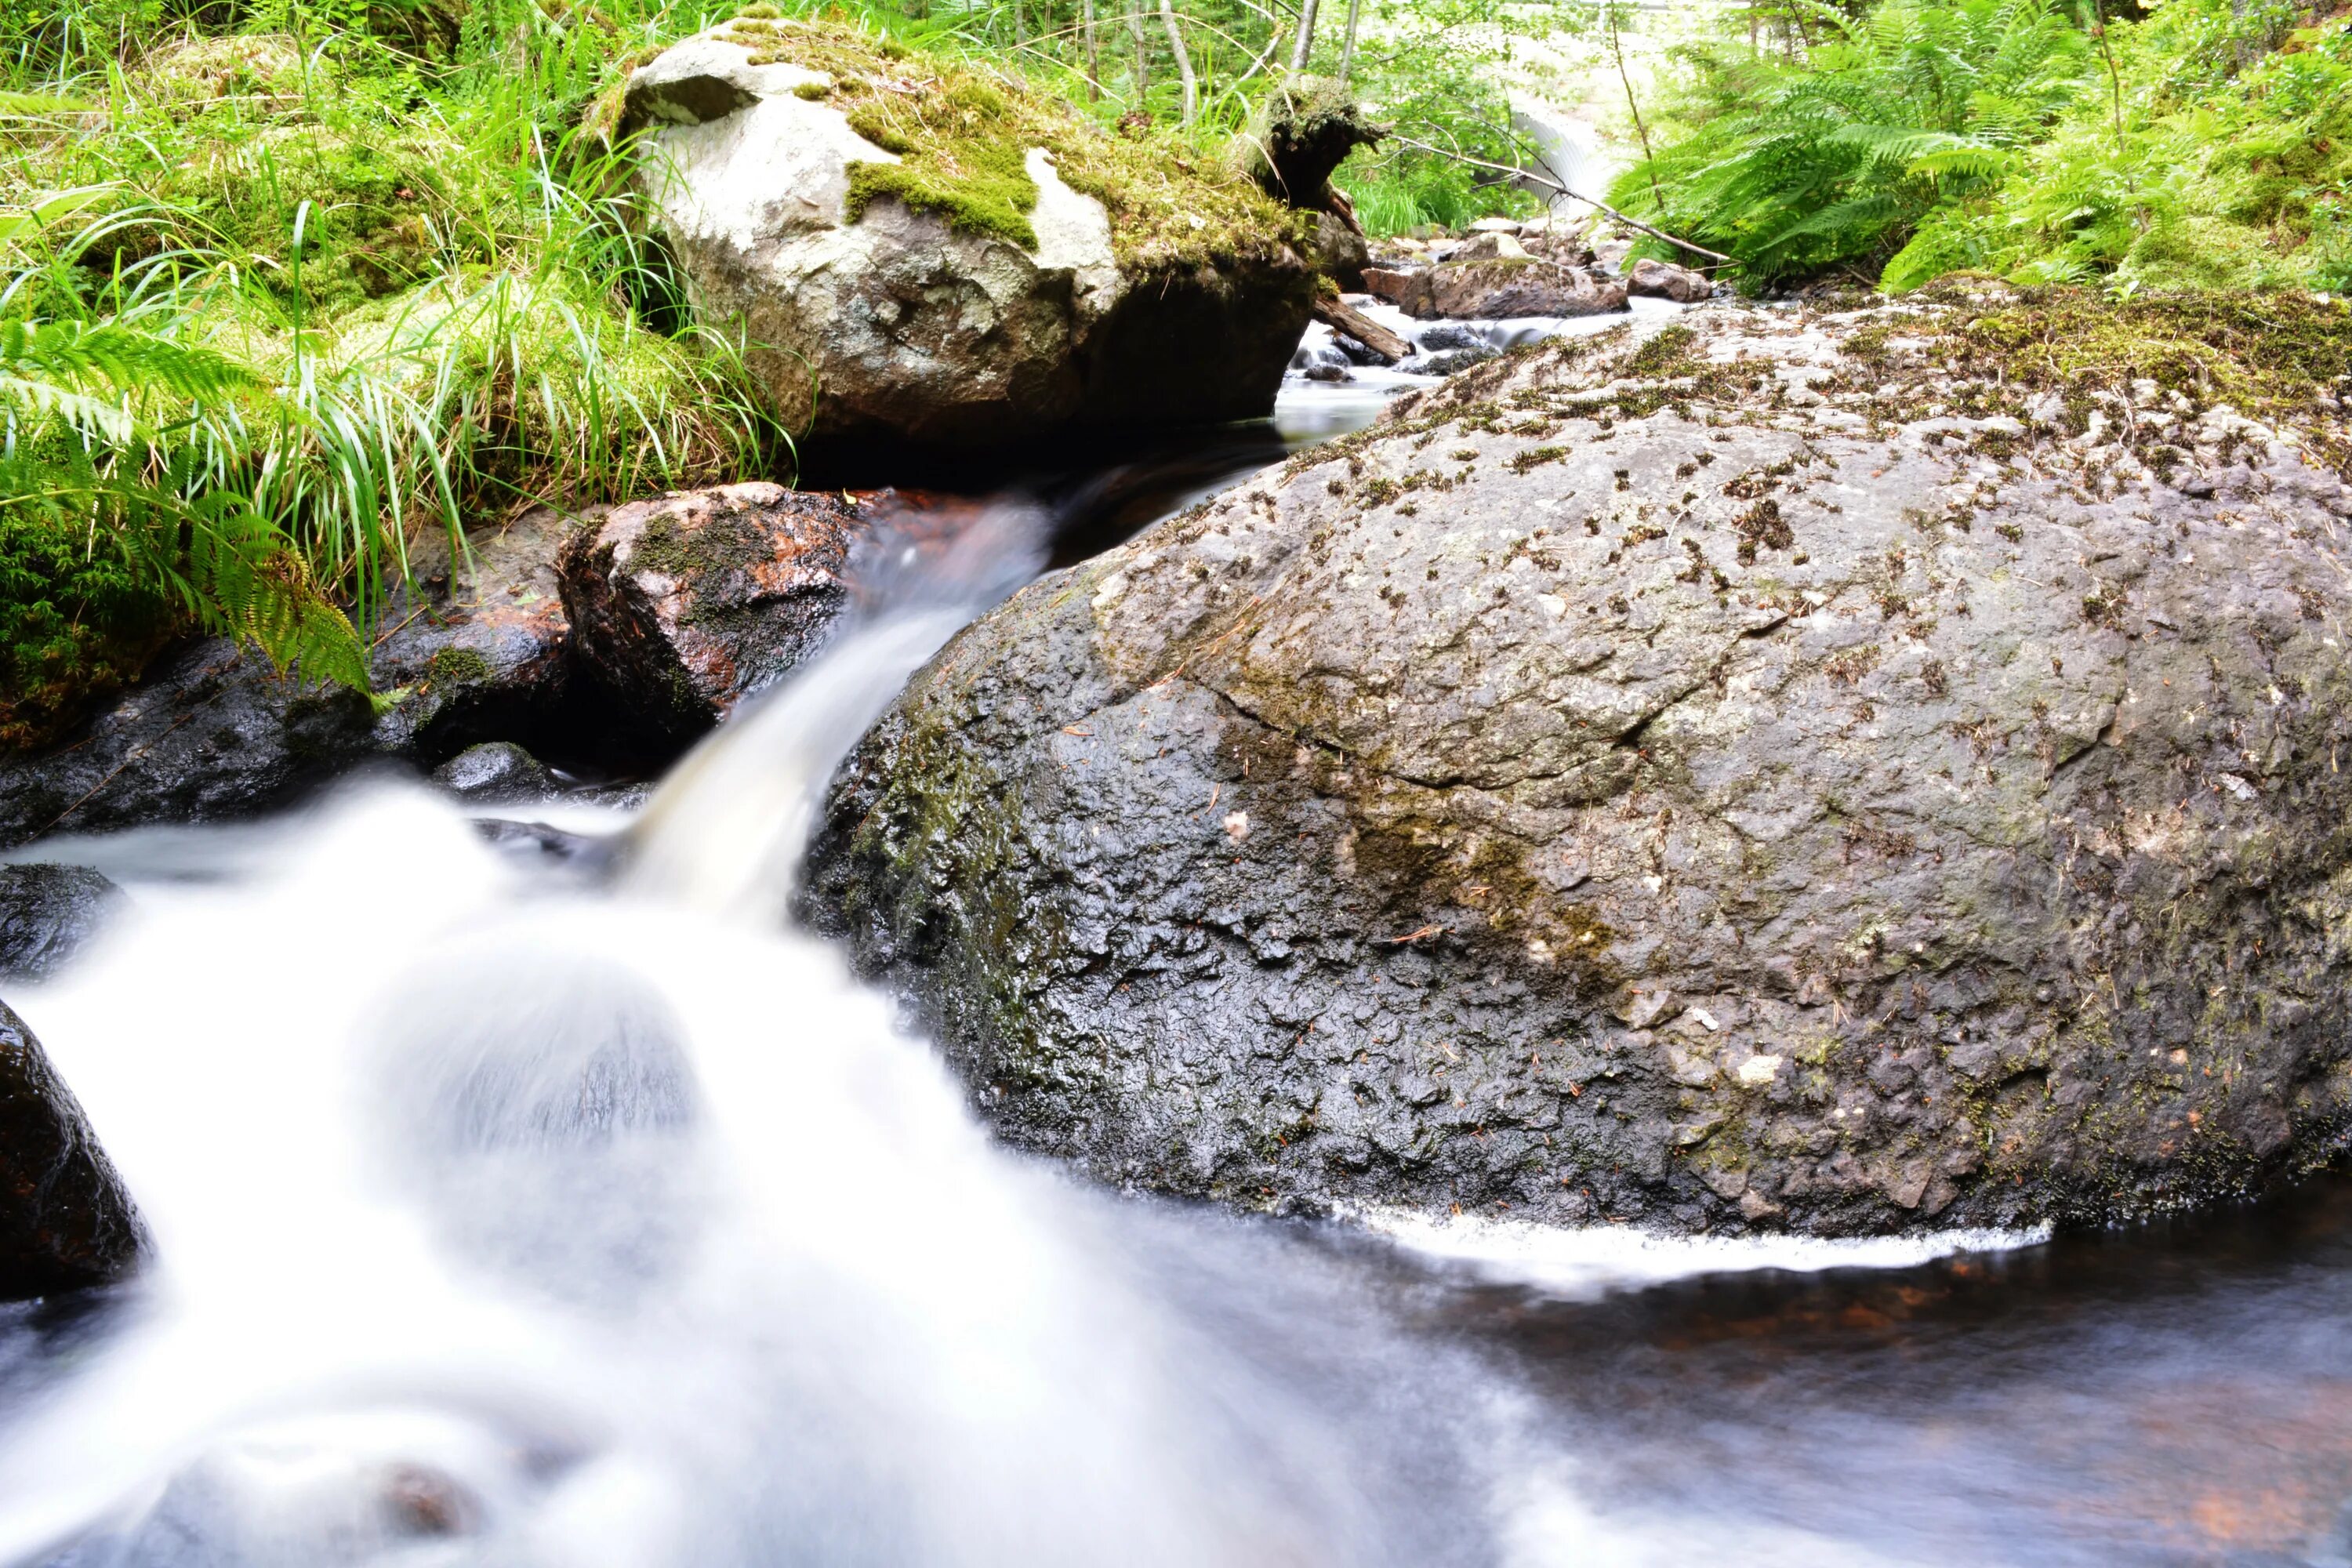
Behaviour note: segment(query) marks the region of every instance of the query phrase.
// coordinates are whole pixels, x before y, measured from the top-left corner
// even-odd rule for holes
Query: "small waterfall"
[[[19,997],[146,1211],[153,1266],[47,1387],[19,1394],[0,1447],[0,1562],[79,1568],[299,1568],[387,1563],[581,1568],[779,1564],[1278,1564],[1479,1561],[1474,1496],[1424,1521],[1412,1516],[1461,1480],[1384,1497],[1381,1425],[1343,1418],[1330,1401],[1378,1397],[1423,1375],[1404,1360],[1298,1387],[1330,1324],[1361,1310],[1341,1294],[1288,1318],[1283,1287],[1239,1279],[1178,1310],[1183,1272],[1227,1268],[1233,1243],[1081,1191],[992,1145],[930,1053],[822,945],[776,919],[820,793],[839,758],[925,658],[1044,563],[1054,517],[1035,501],[1003,500],[947,539],[887,532],[862,567],[866,600],[825,655],[756,702],[685,762],[635,825],[611,889],[537,877],[485,845],[451,806],[412,787],[378,784],[230,840],[205,879],[142,887],[136,917],[63,983]],[[1422,1456],[1444,1450],[1435,1401],[1408,1442]]]

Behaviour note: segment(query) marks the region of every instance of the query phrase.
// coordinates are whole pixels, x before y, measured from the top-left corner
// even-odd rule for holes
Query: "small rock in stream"
[[[0,981],[39,981],[51,977],[71,960],[128,901],[121,889],[96,869],[84,867],[42,864],[0,865]]]
[[[0,1300],[21,1300],[110,1282],[129,1273],[138,1259],[142,1234],[135,1210],[115,1171],[97,1143],[80,1110],[23,1018],[0,1001]]]
[[[470,747],[434,771],[433,779],[444,788],[462,797],[476,799],[507,799],[542,796],[557,787],[553,776],[525,748],[509,742],[490,742]]]

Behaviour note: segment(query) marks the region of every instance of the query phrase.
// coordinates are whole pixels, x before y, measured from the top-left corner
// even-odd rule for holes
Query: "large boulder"
[[[128,1273],[136,1264],[142,1240],[136,1212],[115,1171],[93,1138],[79,1108],[48,1063],[37,1039],[16,1014],[0,1002],[0,1300],[20,1300],[109,1282]]]
[[[2235,1192],[2331,1158],[2343,1147],[2352,1051],[2352,679],[2343,652],[2347,445],[2327,389],[2352,332],[2343,304],[2170,307],[2059,296],[1840,316],[1708,310],[1654,334],[1553,341],[1402,400],[1370,431],[1307,454],[1015,597],[946,648],[845,764],[803,901],[908,995],[1003,1132],[1114,1180],[1250,1205],[1357,1203],[1725,1229],[1758,1225],[1838,1234],[1963,1223],[2099,1220]]]
[[[618,121],[642,127],[642,175],[701,318],[744,335],[750,362],[779,418],[827,445],[906,438],[933,448],[987,448],[1081,429],[1146,428],[1266,415],[1312,300],[1311,221],[1271,199],[1243,171],[1212,166],[1166,133],[1112,134],[1013,79],[919,54],[847,26],[750,17],[677,44],[627,79]]]

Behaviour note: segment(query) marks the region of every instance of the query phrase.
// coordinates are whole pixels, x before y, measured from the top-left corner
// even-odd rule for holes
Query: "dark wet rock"
[[[868,531],[867,510],[839,494],[798,492],[757,481],[667,496],[619,508],[570,541],[558,562],[564,600],[575,628],[575,658],[639,718],[667,733],[688,738],[715,725],[742,695],[789,669],[816,647],[850,598],[846,574],[852,549]]]
[[[0,1299],[19,1300],[100,1284],[121,1278],[135,1266],[141,1244],[135,1209],[68,1089],[55,1072],[28,1026],[4,1003],[0,1003]]]
[[[1355,379],[1352,374],[1345,365],[1317,362],[1300,372],[1307,380],[1336,384],[1352,383]]]
[[[493,742],[471,746],[434,771],[435,783],[462,797],[490,800],[538,797],[556,788],[556,779],[527,750],[511,742]]]
[[[57,973],[84,947],[127,901],[121,890],[98,870],[85,867],[26,864],[0,866],[0,981],[40,981]]]
[[[1417,318],[1494,320],[1518,317],[1578,317],[1626,310],[1626,291],[1622,284],[1601,279],[1592,272],[1522,256],[1443,262],[1412,276],[1397,305]]]
[[[1695,1228],[1868,1232],[1958,1223],[2095,1222],[2235,1194],[2336,1157],[2347,1122],[2352,910],[2352,707],[2340,573],[2352,494],[2314,452],[2341,435],[2186,405],[2165,435],[2200,467],[2237,453],[2227,504],[2161,484],[2154,437],[2119,437],[2121,395],[2091,378],[2027,395],[2046,361],[2001,363],[1972,343],[2040,342],[2021,305],[1975,340],[1934,308],[1841,317],[1724,310],[1650,333],[1557,341],[1401,400],[1365,435],[1303,456],[1015,597],[949,645],[844,765],[811,863],[805,908],[907,997],[1003,1134],[1113,1180],[1260,1207],[1352,1202]],[[2114,406],[2105,437],[2081,411]]]
[[[908,205],[894,194],[855,199],[856,172],[898,165],[898,156],[852,129],[849,93],[870,79],[921,82],[897,90],[936,96],[947,90],[924,56],[884,56],[871,37],[846,26],[744,18],[677,44],[627,78],[625,124],[647,127],[639,166],[658,223],[704,316],[746,333],[749,363],[778,418],[829,450],[848,444],[904,463],[906,447],[979,452],[1083,430],[1141,430],[1266,415],[1311,303],[1316,268],[1298,247],[1297,217],[1246,182],[1213,183],[1171,147],[1152,168],[1160,192],[1119,213],[1067,182],[1045,149],[1026,149],[1023,168],[1038,194],[1022,220],[1034,241]],[[1204,213],[1232,237],[1229,252],[1203,266],[1180,237],[1205,230]],[[1101,157],[1150,159],[1070,115],[1066,136],[1111,149]],[[1027,91],[1001,75],[973,92],[998,98]],[[1023,105],[1041,120],[1068,113],[1054,105]],[[994,134],[973,112],[974,135]]]
[[[181,647],[152,665],[138,684],[54,749],[0,762],[0,846],[18,845],[56,830],[100,831],[146,823],[215,820],[243,816],[268,808],[368,757],[383,755],[368,699],[341,688],[314,686],[274,675],[260,658],[216,637]]]
[[[551,563],[558,542],[576,524],[542,509],[501,528],[475,530],[454,562],[446,534],[426,535],[414,547],[414,584],[402,585],[376,619],[370,662],[374,687],[390,699],[380,715],[362,695],[276,673],[260,656],[219,637],[184,644],[155,661],[134,687],[51,749],[0,759],[0,847],[20,844],[54,831],[101,831],[149,823],[235,819],[278,806],[372,759],[431,765],[483,739],[562,745],[587,734],[591,752],[609,744],[595,697],[573,680],[564,615]]]
[[[534,508],[503,525],[474,529],[455,553],[445,531],[424,534],[413,548],[414,587],[403,586],[383,614],[371,663],[377,689],[400,694],[373,737],[378,750],[434,763],[485,741],[508,740],[529,745],[556,744],[595,724],[596,694],[577,689],[568,652],[569,626],[553,564],[563,539],[604,516],[603,507],[578,517],[549,508]]]
[[[1632,295],[1668,299],[1685,304],[1712,298],[1714,284],[1698,271],[1645,257],[1635,262],[1626,277],[1626,289]]]
[[[1419,329],[1416,341],[1424,352],[1457,350],[1488,350],[1494,346],[1479,330],[1465,326],[1441,322]]]

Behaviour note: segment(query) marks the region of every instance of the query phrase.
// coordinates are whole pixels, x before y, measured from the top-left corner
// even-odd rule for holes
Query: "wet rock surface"
[[[44,980],[61,970],[126,902],[125,894],[102,874],[91,868],[45,864],[0,865],[0,983]]]
[[[78,1106],[22,1018],[0,1002],[0,1300],[20,1300],[104,1283],[127,1274],[137,1262],[141,1236],[135,1211],[113,1168],[98,1147]]]
[[[1574,318],[1626,310],[1626,287],[1588,271],[1521,254],[1445,261],[1410,275],[1396,289],[1395,303],[1408,314],[1421,318],[1496,320],[1519,317]]]
[[[1714,285],[1701,272],[1646,257],[1635,262],[1626,276],[1625,284],[1628,294],[1665,299],[1686,304],[1706,300],[1714,294]]]
[[[415,544],[413,585],[402,585],[379,617],[371,652],[372,681],[393,700],[380,715],[362,695],[274,673],[264,658],[223,638],[204,638],[165,653],[131,690],[52,749],[0,760],[0,847],[23,843],[54,831],[101,831],[145,823],[226,820],[277,807],[342,772],[372,760],[432,764],[487,738],[563,744],[614,725],[598,712],[599,696],[572,680],[568,626],[551,566],[558,542],[577,524],[559,513],[538,509],[504,526],[477,530],[456,552],[444,534],[427,534]],[[644,747],[625,733],[589,741],[626,755]]]
[[[2066,334],[2002,300],[1945,313],[1694,312],[1663,331],[1551,342],[1405,399],[1365,435],[1307,454],[1103,556],[1030,587],[948,647],[845,763],[812,859],[806,909],[910,999],[1002,1132],[1112,1180],[1258,1206],[1366,1203],[1713,1229],[1895,1230],[1916,1226],[2101,1220],[2230,1194],[2335,1157],[2347,1122],[2352,787],[2338,766],[2352,729],[2337,555],[2347,542],[2340,425],[2260,424],[2211,397],[2113,377],[2032,385]]]
[[[868,535],[871,510],[838,494],[793,491],[762,481],[677,494],[620,507],[566,542],[558,563],[564,604],[575,629],[575,654],[583,667],[640,720],[667,734],[689,738],[715,725],[744,693],[791,668],[813,649],[850,599],[847,572],[853,547]]]

